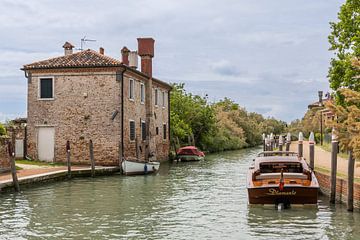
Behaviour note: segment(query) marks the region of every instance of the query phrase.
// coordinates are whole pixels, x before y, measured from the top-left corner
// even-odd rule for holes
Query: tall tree
[[[360,0],[346,0],[346,2],[342,5],[338,14],[338,22],[330,22],[331,29],[331,33],[328,38],[331,45],[329,50],[333,51],[335,56],[331,60],[331,64],[329,70],[329,79],[331,88],[336,91],[340,88],[345,87],[352,89],[356,91],[360,91],[360,81],[354,77],[360,74],[360,70],[353,66],[351,62],[354,57],[360,56]],[[343,98],[339,91],[337,93],[337,99],[339,103],[343,103]]]
[[[360,159],[360,97],[360,93],[349,89],[342,89],[339,90],[344,97],[345,106],[337,105],[331,102],[327,103],[327,107],[334,113],[336,117],[330,124],[335,130],[337,134],[340,141],[340,144],[343,150],[347,149],[352,150],[354,155],[355,159]]]

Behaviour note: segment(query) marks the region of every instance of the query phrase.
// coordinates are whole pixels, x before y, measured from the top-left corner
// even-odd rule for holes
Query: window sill
[[[129,101],[134,102],[135,102],[135,99],[131,98],[129,98]]]
[[[55,100],[55,98],[38,98],[39,101],[51,101]]]
[[[144,102],[140,102],[140,104],[144,105],[146,103]]]

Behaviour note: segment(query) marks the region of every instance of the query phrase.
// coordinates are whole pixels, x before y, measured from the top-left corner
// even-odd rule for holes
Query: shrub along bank
[[[211,104],[206,98],[186,92],[184,88],[184,84],[173,84],[173,89],[171,93],[171,136],[172,146],[184,146],[195,142],[195,145],[208,152],[215,152],[227,150],[232,150],[255,146],[262,143],[261,133],[270,133],[279,134],[285,131],[286,123],[272,118],[265,118],[260,114],[247,111],[238,104],[227,98]]]

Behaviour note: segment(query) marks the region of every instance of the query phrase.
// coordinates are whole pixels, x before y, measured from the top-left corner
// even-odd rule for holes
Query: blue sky
[[[84,47],[98,50],[100,46],[105,47],[105,54],[120,59],[120,50],[124,45],[135,51],[137,47],[136,37],[152,37],[156,40],[153,72],[156,77],[168,82],[184,82],[187,90],[204,96],[208,94],[209,100],[215,101],[228,96],[250,111],[256,111],[266,116],[271,116],[287,121],[302,117],[309,103],[317,100],[317,90],[328,91],[327,71],[332,53],[328,51],[329,22],[335,20],[340,6],[344,1],[332,0],[219,0],[197,1],[190,0],[174,1],[167,0],[109,1],[32,1],[0,0],[1,7],[0,26],[0,121],[26,115],[26,80],[20,68],[25,64],[63,54],[62,44],[66,41],[73,43],[76,47],[80,47],[80,39],[84,36],[98,41],[89,43]]]

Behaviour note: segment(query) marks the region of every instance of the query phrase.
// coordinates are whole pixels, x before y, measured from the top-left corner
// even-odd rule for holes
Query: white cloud
[[[230,96],[249,109],[263,109],[263,113],[286,119],[301,117],[303,110],[320,89],[326,90],[328,86],[326,77],[331,55],[328,51],[327,36],[329,32],[329,21],[335,20],[340,4],[337,0],[326,0],[310,1],[296,0],[292,1],[284,0],[275,1],[265,0],[230,0],[225,3],[217,0],[199,1],[186,0],[182,1],[146,0],[120,2],[115,0],[105,1],[48,1],[44,0],[34,1],[6,0],[2,2],[0,52],[0,109],[2,115],[22,113],[26,106],[26,80],[19,69],[24,64],[63,54],[61,45],[67,40],[79,47],[80,40],[84,35],[97,40],[85,47],[96,49],[103,46],[107,55],[119,58],[121,47],[125,45],[133,49],[137,48],[136,36],[153,36],[157,42],[153,68],[155,76],[167,81],[184,81],[188,83],[189,91],[210,92],[209,97],[218,98]]]

